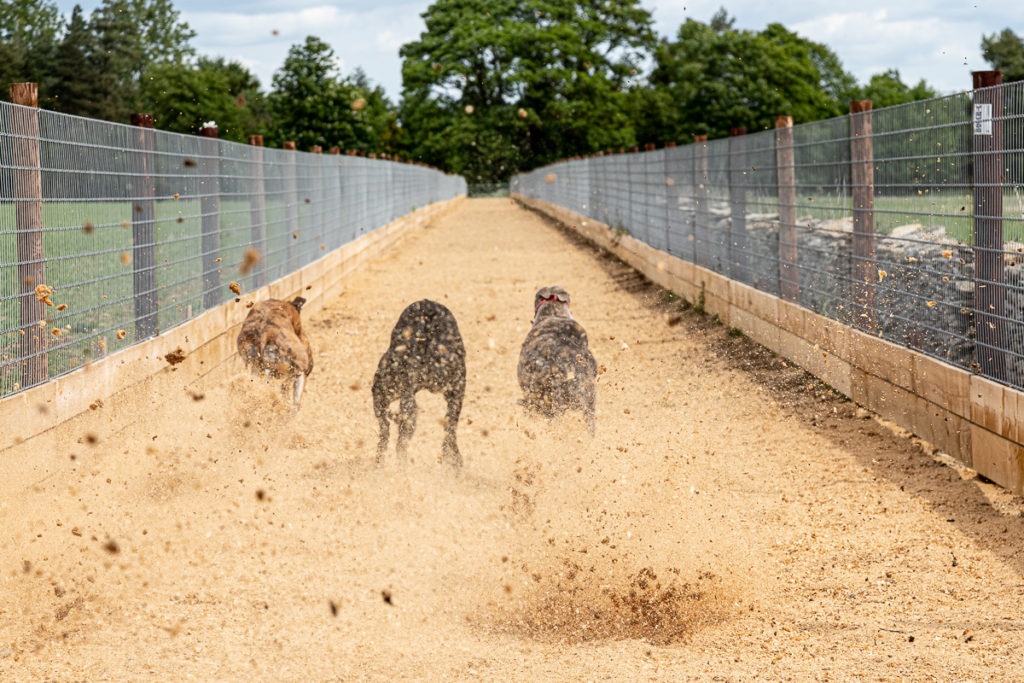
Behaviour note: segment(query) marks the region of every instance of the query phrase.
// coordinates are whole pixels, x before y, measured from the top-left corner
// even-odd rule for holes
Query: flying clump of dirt
[[[185,353],[180,346],[163,357],[172,367],[184,361],[186,357]]]
[[[502,625],[510,631],[518,632],[537,640],[559,640],[574,643],[602,640],[639,639],[658,645],[666,645],[682,640],[701,629],[728,619],[733,602],[721,578],[710,571],[702,571],[687,580],[678,568],[669,568],[660,575],[651,567],[644,567],[618,580],[602,580],[603,574],[563,557],[561,569],[549,577],[534,575],[536,586],[509,614]]]

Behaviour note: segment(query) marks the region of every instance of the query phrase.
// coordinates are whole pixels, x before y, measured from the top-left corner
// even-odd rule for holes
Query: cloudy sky
[[[1024,34],[1024,3],[1018,0],[863,0],[851,4],[782,0],[642,0],[653,14],[659,34],[672,37],[686,17],[706,22],[723,5],[740,28],[759,29],[775,21],[805,37],[828,45],[861,83],[874,74],[891,67],[898,68],[905,83],[923,78],[944,94],[970,87],[970,71],[990,68],[980,54],[980,37],[1009,27]],[[266,90],[276,69],[280,67],[290,46],[313,34],[332,44],[345,74],[360,65],[374,82],[382,84],[391,98],[397,100],[401,87],[399,46],[418,37],[424,26],[420,14],[431,4],[430,0],[176,0],[175,5],[197,34],[193,42],[198,51],[239,60],[256,73]],[[74,0],[57,0],[61,10],[70,13]],[[79,0],[86,12],[99,4],[98,0]]]

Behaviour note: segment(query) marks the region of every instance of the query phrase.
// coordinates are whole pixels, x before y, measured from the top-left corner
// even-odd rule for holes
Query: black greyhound
[[[415,429],[417,410],[415,393],[423,389],[436,393],[442,393],[447,402],[443,455],[455,465],[462,466],[462,457],[457,446],[456,431],[464,397],[466,380],[465,349],[456,320],[450,310],[438,303],[424,299],[408,306],[401,314],[391,334],[390,346],[379,361],[372,388],[374,410],[380,426],[377,462],[382,463],[389,440],[389,406],[398,399],[400,405],[396,418],[398,428],[397,453],[403,459]]]

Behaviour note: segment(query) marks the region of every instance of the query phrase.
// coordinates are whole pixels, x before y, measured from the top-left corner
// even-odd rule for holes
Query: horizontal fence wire
[[[668,253],[850,325],[995,380],[1024,390],[1024,81],[948,96],[751,134],[627,154],[609,152],[560,162],[512,177],[509,191],[570,209]]]
[[[419,165],[347,155],[311,153],[267,148],[82,118],[0,102],[0,396],[10,395],[170,329],[245,292],[259,288],[318,259],[341,246],[416,209],[467,193],[464,179]]]

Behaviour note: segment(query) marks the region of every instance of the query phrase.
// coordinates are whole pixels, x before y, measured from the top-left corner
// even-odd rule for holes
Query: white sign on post
[[[975,135],[992,135],[992,103],[976,103],[974,106],[973,122]]]

